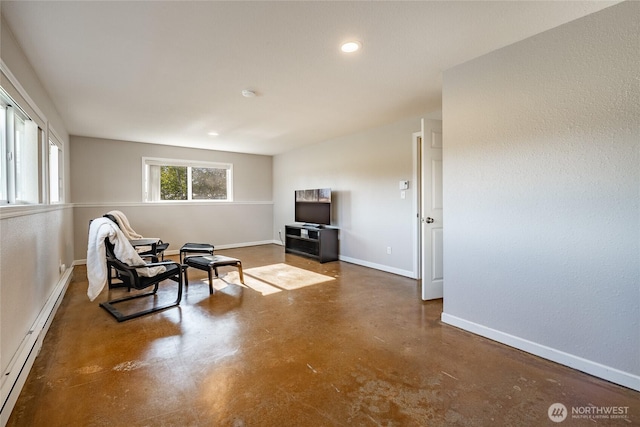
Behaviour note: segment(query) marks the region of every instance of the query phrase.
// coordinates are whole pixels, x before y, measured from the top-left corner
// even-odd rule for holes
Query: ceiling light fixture
[[[361,42],[357,41],[350,41],[343,44],[342,44],[341,48],[342,52],[349,53],[355,52],[361,48],[362,46]]]
[[[209,134],[207,135],[212,136],[218,136],[219,134],[218,132],[212,131],[207,133]]]
[[[242,91],[242,96],[246,97],[247,98],[251,98],[256,96],[256,92],[252,90],[251,90],[246,89]]]

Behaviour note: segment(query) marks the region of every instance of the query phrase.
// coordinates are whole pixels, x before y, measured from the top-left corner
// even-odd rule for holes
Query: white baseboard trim
[[[638,391],[640,391],[640,376],[629,373],[552,348],[475,323],[446,313],[442,313],[441,318],[442,322],[447,324],[484,337],[560,364],[572,368],[625,387]]]
[[[61,276],[52,293],[41,310],[32,326],[14,355],[2,377],[1,395],[3,399],[0,414],[0,425],[4,427],[7,423],[16,402],[35,360],[42,346],[42,343],[71,280],[73,268],[68,268]]]
[[[370,268],[387,272],[411,278],[415,278],[413,271],[400,269],[380,264],[370,262],[340,255],[338,260],[350,263],[363,266]]]
[[[271,244],[280,244],[280,242],[273,240],[266,240],[264,241],[246,242],[242,243],[238,243],[223,245],[214,245],[215,250],[219,250],[239,248],[245,247],[256,246]],[[174,249],[176,250],[165,251],[165,255],[179,255],[179,249]]]

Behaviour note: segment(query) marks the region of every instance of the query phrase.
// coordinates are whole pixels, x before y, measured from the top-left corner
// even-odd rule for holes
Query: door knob
[[[425,221],[426,223],[430,224],[434,222],[435,220],[433,218],[429,217],[427,217]]]

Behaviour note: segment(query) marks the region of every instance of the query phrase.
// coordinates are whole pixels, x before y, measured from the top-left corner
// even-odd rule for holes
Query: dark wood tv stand
[[[321,263],[338,260],[338,229],[330,227],[319,227],[300,225],[285,225],[285,252],[301,255],[316,259]]]

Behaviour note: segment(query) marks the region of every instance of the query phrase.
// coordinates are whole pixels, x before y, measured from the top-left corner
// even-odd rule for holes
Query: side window
[[[0,158],[0,204],[34,204],[40,202],[39,147],[43,132],[28,116],[4,91],[0,89],[0,135]]]
[[[191,161],[179,161],[167,159],[143,158],[144,178],[144,202],[180,201],[232,201],[232,165],[224,163],[201,162]]]
[[[7,126],[7,122],[6,118],[7,114],[7,109],[0,98],[0,205],[8,203],[7,178],[7,169],[8,165],[7,158],[6,140]]]
[[[63,201],[63,197],[62,176],[63,176],[62,163],[63,158],[61,146],[53,136],[48,142],[49,153],[48,154],[49,188],[49,203],[59,203]]]

